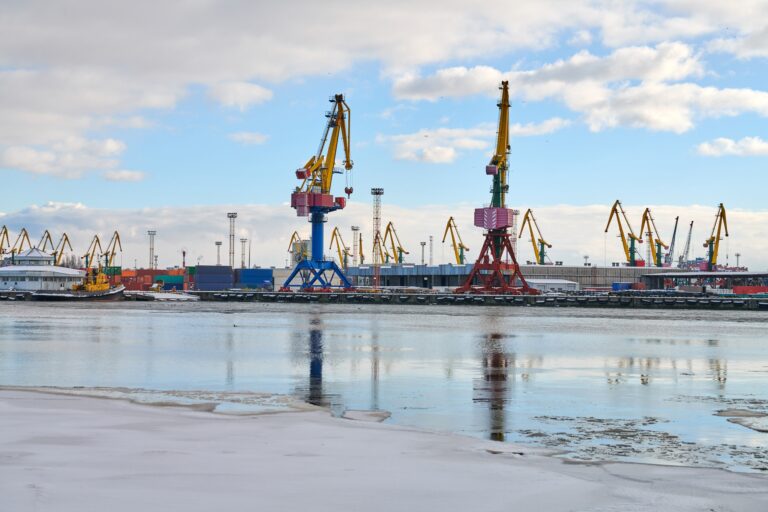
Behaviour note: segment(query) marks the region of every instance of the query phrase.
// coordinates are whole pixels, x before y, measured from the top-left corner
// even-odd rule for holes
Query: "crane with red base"
[[[353,163],[350,157],[350,110],[342,94],[336,94],[329,101],[334,104],[332,110],[326,114],[327,121],[317,153],[310,158],[304,166],[296,171],[296,176],[301,182],[291,195],[291,206],[295,209],[299,217],[309,217],[312,227],[310,257],[299,261],[282,286],[281,291],[290,291],[294,288],[304,291],[329,291],[333,288],[349,290],[352,286],[340,267],[334,261],[324,259],[324,224],[327,220],[327,213],[342,209],[346,206],[346,198],[333,196],[331,189],[334,174],[346,172],[348,182],[345,191],[348,198],[353,190],[349,181]],[[340,139],[344,150],[344,170],[335,168],[336,156]],[[323,154],[327,145],[327,153]]]
[[[538,291],[529,286],[522,274],[516,258],[508,228],[513,226],[514,212],[506,206],[506,195],[509,189],[507,182],[509,143],[509,90],[507,81],[503,81],[500,88],[502,92],[499,108],[499,118],[496,149],[491,161],[486,167],[486,174],[493,176],[492,199],[490,207],[474,209],[474,225],[485,229],[485,239],[477,259],[469,275],[463,285],[455,290],[458,293],[515,294],[538,294]]]

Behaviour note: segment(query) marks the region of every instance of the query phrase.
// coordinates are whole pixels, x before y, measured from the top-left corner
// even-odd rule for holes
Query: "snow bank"
[[[150,407],[117,400],[6,390],[0,392],[0,509],[11,511],[209,511],[213,510],[320,511],[529,511],[615,510],[632,511],[768,510],[768,478],[760,475],[735,474],[720,470],[628,464],[574,464],[550,457],[542,450],[445,434],[425,432],[373,422],[333,419],[324,410],[247,416],[213,414],[182,408]]]

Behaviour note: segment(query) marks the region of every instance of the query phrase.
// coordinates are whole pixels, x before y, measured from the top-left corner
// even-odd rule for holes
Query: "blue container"
[[[630,290],[632,286],[632,283],[626,282],[613,282],[612,285],[612,291],[617,292]]]

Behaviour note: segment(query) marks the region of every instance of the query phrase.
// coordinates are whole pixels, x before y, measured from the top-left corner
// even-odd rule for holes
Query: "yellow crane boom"
[[[115,231],[103,254],[101,255],[105,257],[105,266],[110,267],[114,267],[114,258],[118,249],[122,253],[122,247],[120,238],[119,233]]]
[[[73,249],[68,236],[66,233],[63,233],[61,238],[58,244],[55,248],[54,253],[54,263],[56,266],[60,266],[63,256],[65,250],[68,245],[70,251],[73,251]]]
[[[388,263],[390,257],[395,257],[389,254],[381,236],[379,232],[377,232],[374,237],[373,243],[374,265],[385,263],[382,261],[375,261],[378,255],[379,258],[385,258]]]
[[[9,237],[9,232],[6,226],[4,224],[0,230],[0,257],[5,254],[10,247],[11,247]]]
[[[508,85],[508,81],[502,81],[501,89],[502,93],[501,99],[498,105],[500,110],[497,136],[497,140],[495,152],[486,168],[486,174],[493,175],[492,202],[491,207],[506,208],[506,194],[508,190],[507,178],[508,166],[508,153],[510,149],[509,140],[509,110],[510,106]]]
[[[451,215],[447,222],[442,241],[444,244],[449,233],[451,236],[451,243],[457,264],[462,265],[465,263],[465,252],[470,250],[463,242],[454,219]]]
[[[51,249],[54,249],[55,247],[49,230],[45,230],[40,241],[37,246],[40,251],[45,252],[49,244]]]
[[[339,139],[341,139],[345,156],[344,163],[344,169],[348,175],[354,165],[350,157],[351,112],[342,94],[337,94],[331,100],[334,104],[332,111],[327,114],[328,120],[317,153],[311,157],[303,167],[297,171],[297,176],[304,179],[296,192],[312,192],[317,186],[321,194],[330,194],[338,147]],[[349,196],[352,190],[349,186],[344,190]],[[327,154],[323,154],[327,144]]]
[[[409,254],[402,245],[395,229],[394,224],[390,221],[386,227],[384,236],[382,241],[385,248],[391,248],[391,252],[387,249],[387,254],[391,257],[396,260],[396,263],[403,263],[404,258],[403,257],[404,254]]]
[[[359,264],[363,266],[365,259],[363,248],[363,240],[362,233],[360,233],[358,237],[358,247],[359,257],[360,259]]]
[[[98,255],[102,253],[102,248],[100,240],[97,233],[92,240],[85,254],[80,258],[85,260],[85,268],[89,269],[92,267],[100,267],[101,265]]]
[[[627,262],[631,266],[637,266],[635,243],[642,243],[642,239],[636,236],[629,221],[620,201],[617,199],[611,209],[608,221],[606,225],[605,232],[607,233],[610,227],[611,221],[615,218],[619,229],[620,237]],[[621,223],[623,218],[624,225]]]
[[[27,247],[31,249],[33,247],[28,233],[26,228],[22,228],[16,240],[12,246],[10,253],[15,254],[20,253],[24,248],[25,242]]]
[[[640,230],[641,234],[648,235],[646,240],[650,245],[654,267],[663,267],[662,247],[667,250],[669,248],[667,244],[662,241],[657,229],[653,218],[650,209],[646,208],[643,214]]]
[[[708,269],[712,271],[716,267],[719,249],[723,227],[725,237],[729,237],[727,222],[726,210],[723,203],[719,203],[718,209],[710,237],[704,242],[704,247],[709,249],[708,254]]]
[[[339,259],[339,263],[345,271],[348,266],[348,259],[352,254],[350,249],[346,245],[343,240],[341,233],[337,227],[335,227],[332,233],[330,242],[329,249],[332,249],[335,243]]]
[[[303,240],[300,236],[297,231],[294,231],[290,239],[287,251],[295,256],[297,260],[303,260],[307,258],[308,254],[307,255],[306,245]]]
[[[529,208],[526,212],[523,219],[519,236],[522,237],[525,228],[528,227],[536,263],[541,265],[545,264],[546,254],[546,249],[553,246],[544,239],[532,210]]]

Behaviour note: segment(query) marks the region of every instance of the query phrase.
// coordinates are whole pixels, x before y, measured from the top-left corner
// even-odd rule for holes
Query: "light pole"
[[[222,242],[220,241],[216,241],[215,243],[217,251],[217,261],[216,265],[219,266],[220,266],[220,252],[222,244]]]
[[[421,264],[424,265],[425,263],[425,250],[426,242],[422,241],[421,243],[420,241],[421,249]]]

